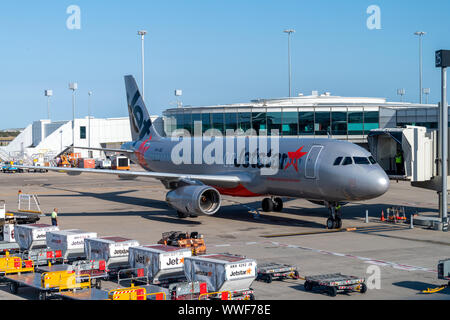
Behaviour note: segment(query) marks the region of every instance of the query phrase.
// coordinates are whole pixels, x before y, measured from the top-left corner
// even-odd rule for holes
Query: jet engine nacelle
[[[199,215],[214,215],[219,209],[221,205],[221,198],[219,192],[214,188],[204,185],[184,185],[186,186],[179,187],[167,193],[166,200],[170,206],[186,214]]]

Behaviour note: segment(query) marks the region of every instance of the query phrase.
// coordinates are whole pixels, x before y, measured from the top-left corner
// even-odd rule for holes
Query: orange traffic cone
[[[385,222],[383,221],[387,221],[386,220],[384,216],[384,210],[382,210],[382,213],[380,221]]]

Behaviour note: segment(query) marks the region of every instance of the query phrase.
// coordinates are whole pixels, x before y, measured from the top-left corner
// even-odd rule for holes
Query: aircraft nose
[[[352,192],[355,197],[361,199],[361,200],[366,199],[366,200],[375,198],[380,196],[387,192],[389,185],[389,179],[385,172],[381,168],[377,168],[379,169],[373,170],[373,169],[367,172],[362,176],[358,177],[357,182],[353,185]]]
[[[375,198],[380,196],[387,192],[389,188],[390,182],[389,184],[389,179],[385,171],[380,168],[373,172],[368,174],[364,182],[366,184],[366,188],[362,187],[362,191],[365,189],[367,196],[371,198]]]

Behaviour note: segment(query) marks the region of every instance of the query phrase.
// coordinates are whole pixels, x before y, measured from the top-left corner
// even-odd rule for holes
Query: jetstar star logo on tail
[[[302,150],[304,147],[303,145],[301,148],[294,152],[288,152],[288,156],[290,160],[286,166],[285,169],[286,170],[292,165],[298,173],[298,160],[307,154],[307,152],[302,152]]]
[[[146,151],[150,148],[150,145],[148,143],[152,138],[152,136],[149,137],[149,138],[141,143],[139,147],[135,152],[137,159],[141,166],[146,167],[147,165],[144,155]]]

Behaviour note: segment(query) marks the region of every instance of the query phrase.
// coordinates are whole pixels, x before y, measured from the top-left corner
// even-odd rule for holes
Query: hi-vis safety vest
[[[396,159],[396,163],[400,164],[402,161],[402,157],[403,156],[399,155],[397,157],[396,155],[395,161]]]
[[[56,219],[57,218],[57,214],[54,210],[51,215],[52,220],[53,219]]]

